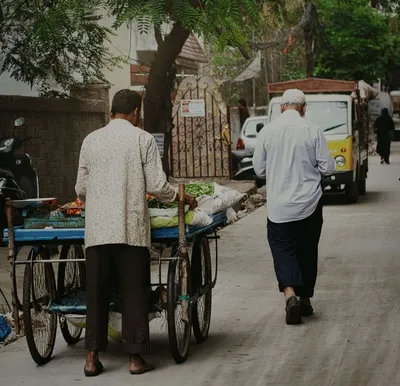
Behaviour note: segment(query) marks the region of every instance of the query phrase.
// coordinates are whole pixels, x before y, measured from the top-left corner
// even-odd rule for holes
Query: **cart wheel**
[[[84,262],[60,262],[58,269],[57,285],[58,291],[58,297],[59,299],[72,294],[80,290],[84,290],[86,286],[86,271]],[[83,328],[77,327],[68,322],[65,317],[61,316],[60,319],[60,328],[65,341],[69,345],[74,345],[79,341],[83,330]],[[66,245],[61,248],[60,260],[77,259],[84,259],[84,253],[81,245]]]
[[[172,355],[176,363],[182,363],[187,359],[189,350],[191,335],[191,302],[190,296],[191,292],[190,279],[190,264],[188,259],[181,258],[176,260],[170,261],[168,272],[167,297],[167,316],[169,343]]]
[[[193,293],[212,283],[212,270],[211,263],[210,248],[208,239],[205,237],[200,239],[193,245],[191,274]],[[193,304],[192,313],[193,332],[198,343],[202,343],[207,339],[210,327],[212,303],[212,289],[211,288],[205,293],[200,295],[195,304]]]
[[[51,358],[55,343],[57,324],[57,317],[55,313],[49,311],[48,307],[52,300],[56,299],[56,286],[53,268],[51,263],[28,264],[25,269],[23,284],[23,319],[26,338],[29,350],[34,361],[39,365],[46,364]],[[44,247],[40,247],[31,249],[28,259],[29,261],[50,260],[48,250]]]

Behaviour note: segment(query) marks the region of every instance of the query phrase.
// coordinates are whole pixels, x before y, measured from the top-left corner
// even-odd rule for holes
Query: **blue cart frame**
[[[8,243],[13,312],[17,333],[19,333],[19,311],[23,311],[25,334],[32,359],[41,366],[51,359],[54,348],[58,318],[65,341],[70,344],[75,344],[81,336],[82,328],[74,327],[68,322],[66,315],[76,313],[85,313],[86,307],[84,301],[79,304],[67,296],[74,294],[84,293],[85,282],[84,229],[26,229],[22,227],[14,227],[12,221],[12,200],[7,200],[8,229],[4,233],[4,241]],[[152,316],[165,311],[167,316],[169,342],[172,355],[177,363],[184,362],[188,356],[192,328],[198,343],[205,341],[208,336],[210,326],[212,291],[217,282],[218,262],[218,229],[226,224],[226,214],[222,212],[212,216],[212,224],[204,228],[184,226],[184,184],[179,186],[180,199],[179,206],[179,226],[175,228],[165,228],[152,230],[152,245],[158,256],[150,259],[158,263],[158,282],[150,284],[156,293],[156,304],[152,304]],[[19,265],[25,266],[23,293],[23,303],[20,302],[17,289],[16,270]],[[215,265],[213,278],[209,241],[214,239],[215,249]],[[27,246],[32,247],[27,260],[17,260],[22,248]],[[168,278],[166,282],[162,280],[162,263],[168,263]],[[59,258],[50,257],[50,249],[62,247]],[[56,286],[53,266],[58,263],[58,282]],[[39,334],[46,342],[38,341],[38,331],[41,327],[44,331]],[[192,244],[192,255],[189,259],[188,248]],[[171,250],[170,256],[164,256],[165,250]],[[74,272],[72,280],[65,272]],[[179,308],[180,314],[176,315]]]

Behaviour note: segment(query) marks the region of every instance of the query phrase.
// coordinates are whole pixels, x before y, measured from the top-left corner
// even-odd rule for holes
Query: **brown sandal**
[[[152,364],[145,362],[147,361],[142,360],[142,368],[138,370],[130,370],[130,373],[133,375],[141,375],[146,373],[147,372],[153,371],[155,368],[156,367]]]
[[[95,365],[95,369],[94,371],[90,371],[86,370],[86,366],[85,365],[84,372],[85,376],[88,377],[94,377],[99,375],[103,372],[104,368],[101,362],[99,361],[97,361]]]

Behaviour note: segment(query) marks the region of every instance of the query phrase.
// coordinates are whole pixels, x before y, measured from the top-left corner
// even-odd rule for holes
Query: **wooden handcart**
[[[84,315],[86,311],[85,296],[86,273],[84,251],[84,229],[75,228],[43,229],[26,229],[22,227],[14,227],[12,221],[12,201],[7,199],[8,230],[4,234],[4,241],[8,243],[11,272],[13,313],[17,330],[19,326],[19,312],[22,310],[25,334],[30,353],[34,361],[39,365],[47,363],[51,358],[55,344],[58,322],[65,341],[70,345],[79,342],[83,328],[71,323],[67,315],[76,314]],[[185,186],[179,185],[179,226],[175,228],[167,228],[152,230],[152,243],[158,257],[151,257],[158,265],[158,282],[150,284],[153,289],[150,319],[162,314],[166,315],[170,348],[174,360],[178,363],[184,362],[188,356],[192,329],[198,343],[205,341],[208,337],[211,318],[212,290],[216,284],[218,265],[218,228],[225,224],[226,216],[224,212],[214,215],[212,224],[203,228],[187,227],[184,223],[184,208]],[[21,304],[17,288],[16,272],[19,265],[25,266]],[[212,275],[212,263],[209,239],[214,240],[215,254],[214,278]],[[31,248],[26,260],[18,259],[22,248],[27,246]],[[55,259],[49,251],[55,247],[62,249]],[[168,263],[167,279],[163,278],[162,267]],[[55,265],[59,264],[55,274]],[[115,301],[109,307],[115,307]]]

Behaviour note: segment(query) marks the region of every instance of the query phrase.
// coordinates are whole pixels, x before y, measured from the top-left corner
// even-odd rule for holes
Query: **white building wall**
[[[21,82],[16,81],[14,78],[11,78],[10,73],[4,73],[0,75],[0,95],[10,95],[33,96],[37,96],[39,95],[37,87],[32,88],[28,84]]]
[[[137,60],[136,43],[138,34],[135,30],[135,25],[132,29],[125,24],[119,28],[117,35],[110,35],[110,42],[107,42],[107,46],[115,57],[121,57],[125,60],[118,67],[116,66],[111,70],[104,71],[105,78],[111,83],[110,94],[110,102],[118,90],[126,88],[131,88],[130,69],[130,64]],[[7,95],[34,96],[39,96],[39,91],[37,87],[32,88],[27,84],[17,81],[10,76],[10,73],[4,73],[0,75],[0,95]],[[101,24],[111,29],[113,23],[113,19],[104,15]]]
[[[136,33],[133,22],[130,26],[124,25],[119,28],[117,34],[110,37],[110,42],[106,44],[114,57],[119,57],[123,60],[118,67],[116,66],[111,70],[106,70],[104,73],[105,77],[110,83],[110,102],[117,91],[127,88],[131,88],[131,84],[130,65],[137,61],[136,40]],[[111,28],[114,21],[111,17],[104,16],[101,22],[106,27]]]

